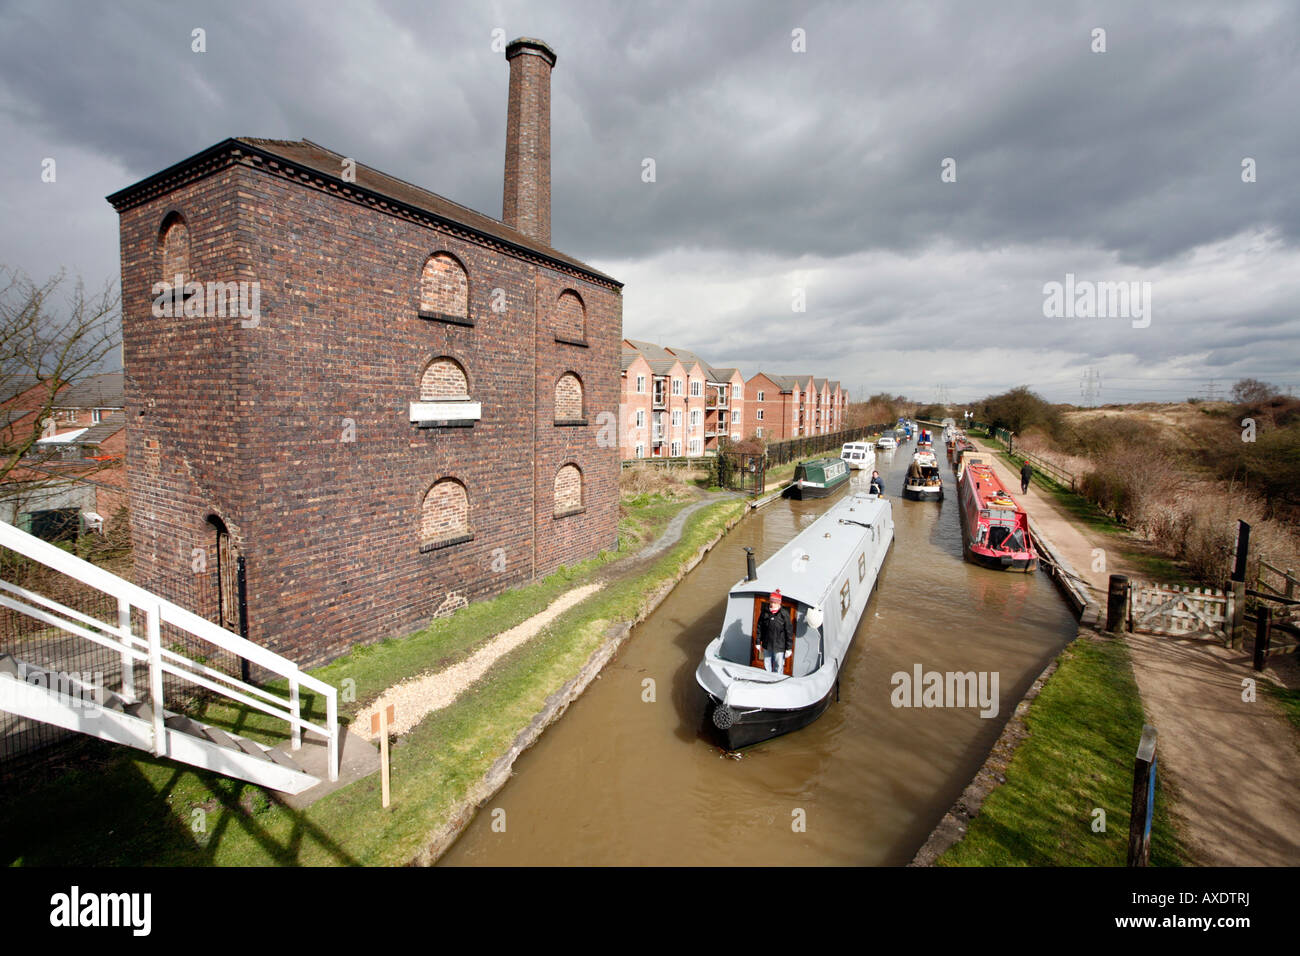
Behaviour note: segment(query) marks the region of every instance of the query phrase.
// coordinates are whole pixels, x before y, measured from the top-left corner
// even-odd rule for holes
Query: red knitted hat
[[[782,598],[781,593],[778,588],[772,592],[769,599],[770,600],[774,599],[779,602]]]

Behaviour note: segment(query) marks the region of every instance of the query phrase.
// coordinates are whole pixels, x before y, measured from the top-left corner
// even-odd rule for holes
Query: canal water
[[[945,462],[943,503],[902,500],[902,479],[914,447],[910,442],[895,452],[877,452],[877,464],[892,502],[897,535],[842,671],[840,698],[810,727],[746,749],[739,761],[726,756],[707,734],[706,697],[693,678],[696,664],[721,624],[726,593],[745,573],[744,545],[753,546],[760,561],[771,555],[829,506],[831,500],[777,501],[746,517],[633,633],[618,656],[557,723],[516,761],[513,778],[483,809],[440,862],[445,865],[898,865],[907,863],[974,775],[1028,686],[1076,632],[1075,620],[1048,577],[983,569],[963,562],[955,483]],[[891,701],[894,673],[913,674],[917,664],[925,671],[997,673],[999,702],[996,717],[981,718],[978,707],[896,708]],[[864,490],[869,472],[854,472],[854,485]]]

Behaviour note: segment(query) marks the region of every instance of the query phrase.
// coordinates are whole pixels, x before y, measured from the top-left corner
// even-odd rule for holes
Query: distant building
[[[843,430],[850,395],[838,382],[806,376],[777,375],[760,372],[750,378],[745,384],[746,404],[746,436],[756,435],[769,441],[784,441],[789,439],[834,433]]]
[[[122,372],[90,376],[57,388],[51,400],[49,382],[9,382],[9,390],[18,390],[0,405],[0,440],[7,446],[32,434],[47,401],[51,401],[50,414],[39,426],[41,435],[30,450],[6,476],[0,488],[0,518],[34,534],[52,540],[88,531],[102,530],[104,520],[112,517],[126,504],[125,427]]]
[[[132,539],[137,583],[233,628],[246,625],[251,639],[308,666],[331,658],[356,645],[420,626],[432,617],[617,546],[619,448],[609,438],[618,401],[622,284],[550,246],[550,73],[557,59],[546,43],[522,38],[507,45],[510,76],[502,222],[304,140],[228,139],[109,197],[120,218]],[[242,562],[247,574],[247,619],[234,621],[231,566]]]

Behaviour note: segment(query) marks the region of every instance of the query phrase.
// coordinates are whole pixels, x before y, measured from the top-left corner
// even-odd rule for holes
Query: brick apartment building
[[[119,372],[92,375],[71,383],[59,384],[49,381],[10,381],[6,388],[13,393],[0,402],[0,446],[15,450],[39,432],[40,436],[9,472],[0,488],[0,519],[50,540],[87,531],[97,531],[126,504],[125,453],[125,418],[123,410],[123,375]]]
[[[245,622],[250,639],[308,665],[331,659],[354,645],[416,628],[431,617],[616,546],[618,449],[598,439],[597,416],[617,408],[622,284],[550,246],[550,74],[557,57],[543,42],[521,38],[511,43],[502,222],[304,140],[228,139],[109,197],[120,216],[132,540],[137,583],[237,629]],[[231,566],[242,559],[246,569],[247,616],[237,621]]]
[[[782,441],[794,438],[833,433],[843,429],[850,394],[836,381],[806,376],[784,376],[759,372],[745,383],[745,436],[756,435],[770,441]]]
[[[694,457],[715,453],[723,439],[740,440],[743,421],[744,379],[736,368],[714,368],[692,351],[624,338],[622,349],[622,383],[620,407],[620,446],[623,459],[650,457]]]
[[[622,343],[620,418],[620,452],[623,459],[714,455],[723,443],[756,436],[772,441],[833,433],[843,429],[850,394],[837,381],[807,376],[782,376],[759,372],[747,381],[738,369],[712,366],[692,351],[675,347],[664,347],[640,340],[624,339]]]

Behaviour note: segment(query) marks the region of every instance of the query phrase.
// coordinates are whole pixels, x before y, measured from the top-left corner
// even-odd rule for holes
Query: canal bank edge
[[[1028,735],[1025,717],[1032,703],[1055,672],[1064,653],[1083,636],[1101,638],[1099,606],[1078,583],[1072,568],[1040,533],[1031,519],[1030,528],[1041,554],[1049,559],[1040,564],[1048,572],[1079,619],[1079,628],[1075,636],[1041,672],[1022,697],[984,762],[952,807],[946,812],[908,866],[919,867],[932,866],[940,856],[965,837],[970,820],[974,818],[989,795],[1006,781],[1005,772],[1021,743]]]
[[[651,593],[633,620],[613,623],[606,629],[601,642],[577,673],[558,690],[548,696],[542,708],[516,737],[509,748],[467,792],[451,811],[446,822],[431,834],[425,847],[407,865],[428,866],[435,864],[470,824],[479,810],[508,782],[515,762],[521,754],[535,743],[546,729],[563,715],[571,703],[580,696],[621,648],[635,626],[650,616],[676,587],[731,530],[757,507],[778,496],[748,504],[735,515],[674,574]]]

